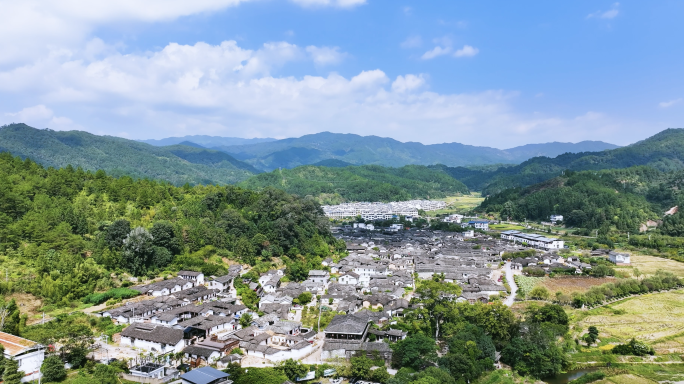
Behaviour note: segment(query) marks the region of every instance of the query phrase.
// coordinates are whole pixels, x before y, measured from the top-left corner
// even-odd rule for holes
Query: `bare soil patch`
[[[25,314],[28,315],[27,323],[30,324],[40,321],[35,316],[41,314],[40,310],[43,306],[43,303],[41,299],[30,294],[26,293],[14,293],[14,294],[7,296],[6,300],[14,299],[16,302],[21,314]]]
[[[564,294],[570,295],[575,292],[587,292],[591,287],[610,282],[616,282],[615,278],[576,277],[565,276],[561,277],[548,278],[541,281],[539,285],[544,286],[553,296],[556,292],[560,291]]]

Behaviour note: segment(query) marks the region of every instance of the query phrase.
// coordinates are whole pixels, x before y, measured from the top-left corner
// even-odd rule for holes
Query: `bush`
[[[49,355],[43,362],[40,369],[44,379],[49,382],[55,382],[62,381],[66,376],[66,371],[64,367],[64,363],[59,356],[55,355]]]
[[[604,379],[606,376],[605,372],[600,371],[596,371],[598,372],[591,372],[584,375],[577,379],[571,381],[567,384],[585,384]]]
[[[612,350],[612,354],[625,355],[643,356],[648,355],[654,355],[655,352],[653,348],[642,342],[637,341],[633,338],[629,343],[625,344],[616,345]]]
[[[540,300],[548,300],[550,296],[549,292],[546,288],[541,286],[538,286],[533,288],[530,292],[528,296],[533,299]]]
[[[139,291],[123,287],[121,288],[114,288],[102,293],[93,293],[88,295],[81,300],[85,303],[97,305],[108,301],[112,299],[117,300],[121,300],[131,298],[139,295],[140,293]]]

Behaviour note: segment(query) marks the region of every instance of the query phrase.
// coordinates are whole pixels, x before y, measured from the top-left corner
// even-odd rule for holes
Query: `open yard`
[[[633,297],[611,305],[591,310],[579,321],[578,326],[583,330],[593,325],[599,329],[600,339],[611,338],[625,342],[633,337],[651,344],[659,354],[672,353],[684,353],[684,290],[676,290]]]
[[[616,278],[598,278],[582,276],[583,277],[568,277],[564,276],[562,277],[558,277],[543,279],[537,284],[544,287],[553,295],[559,291],[566,295],[570,295],[575,292],[586,292],[593,286],[599,285],[610,282],[615,282]]]
[[[668,259],[653,256],[641,255],[631,255],[631,266],[617,266],[616,269],[626,272],[628,272],[633,275],[633,269],[637,268],[640,272],[646,276],[653,275],[656,271],[660,269],[671,272],[680,277],[684,277],[684,263]]]

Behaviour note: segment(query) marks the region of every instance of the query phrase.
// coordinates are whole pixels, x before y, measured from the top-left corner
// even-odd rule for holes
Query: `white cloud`
[[[6,118],[15,122],[23,122],[29,124],[34,124],[38,125],[45,124],[49,124],[54,129],[69,128],[72,126],[72,122],[69,118],[56,116],[52,110],[44,105],[40,104],[31,107],[27,107],[17,112],[12,113],[12,112],[5,113]]]
[[[392,91],[402,93],[415,90],[425,85],[425,78],[423,74],[417,76],[412,74],[408,74],[405,76],[398,76],[391,86]]]
[[[293,2],[302,6],[308,7],[315,6],[330,6],[342,8],[349,8],[357,6],[366,4],[366,0],[290,0]]]
[[[422,40],[421,36],[417,35],[413,35],[415,36],[410,36],[400,44],[401,48],[407,49],[420,47],[422,44]]]
[[[472,57],[478,54],[479,50],[469,45],[464,45],[463,48],[459,49],[454,52],[454,57]]]
[[[249,137],[293,137],[325,130],[366,135],[372,134],[428,143],[456,141],[474,144],[505,147],[532,141],[576,141],[589,138],[606,140],[615,134],[616,124],[608,117],[602,115],[582,120],[517,112],[512,106],[518,94],[499,90],[470,93],[438,93],[427,90],[427,77],[419,74],[403,74],[392,80],[380,69],[363,71],[348,78],[332,72],[328,76],[273,77],[274,69],[288,62],[311,59],[304,48],[284,42],[267,43],[257,50],[244,49],[232,40],[216,45],[198,43],[191,45],[170,44],[160,50],[136,54],[122,54],[108,46],[99,54],[86,57],[85,50],[58,50],[32,64],[0,71],[0,96],[11,113],[0,113],[1,123],[27,121],[39,127],[61,128],[76,127],[100,134],[125,133],[133,138],[165,137],[189,134],[206,134]],[[33,100],[29,105],[8,106],[15,100]],[[58,117],[51,109],[61,111]]]
[[[613,4],[612,5],[611,9],[604,11],[600,10],[589,14],[586,18],[589,19],[593,18],[604,19],[612,19],[618,16],[620,11],[619,10],[620,3],[617,2]]]
[[[433,48],[433,49],[426,52],[421,56],[421,59],[425,60],[429,60],[437,57],[451,53],[452,50],[451,47],[445,47],[437,46]]]
[[[323,47],[309,46],[305,49],[310,55],[316,65],[321,66],[331,65],[338,64],[342,61],[347,54],[339,51],[339,47]]]
[[[56,47],[71,49],[81,49],[84,43],[91,38],[91,33],[95,28],[115,23],[144,22],[167,22],[186,16],[217,11],[236,6],[242,3],[258,0],[148,0],[143,1],[131,0],[92,0],[88,1],[72,0],[53,1],[49,0],[0,0],[0,8],[3,14],[3,21],[0,25],[0,66],[18,65],[41,58]],[[364,4],[366,0],[291,0],[302,6],[327,6],[346,8]]]
[[[682,97],[677,99],[674,99],[669,101],[661,102],[659,103],[659,107],[662,108],[668,108],[677,104],[683,101]]]

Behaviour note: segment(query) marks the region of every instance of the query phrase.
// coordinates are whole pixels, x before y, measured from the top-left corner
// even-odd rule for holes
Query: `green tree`
[[[532,289],[528,295],[530,298],[538,300],[548,300],[550,296],[549,290],[544,287],[540,286],[537,286]]]
[[[102,364],[96,364],[93,374],[93,378],[97,383],[104,384],[118,384],[118,370],[114,367],[108,365]]]
[[[104,238],[110,248],[119,249],[123,246],[123,240],[127,237],[131,230],[129,220],[121,219],[114,222],[110,225],[106,229]]]
[[[246,328],[250,326],[253,320],[252,316],[250,313],[246,313],[241,316],[239,321],[240,325],[244,328]]]
[[[303,305],[309,304],[312,300],[312,296],[311,292],[302,292],[297,298],[300,304]]]
[[[3,380],[3,384],[20,384],[25,374],[19,370],[18,362],[13,359],[5,359],[5,368],[3,376],[2,375]]]
[[[355,356],[351,358],[351,363],[350,372],[352,377],[366,379],[370,379],[370,369],[373,365],[373,362],[364,355],[359,356]]]
[[[393,366],[398,369],[403,367],[407,367],[418,370],[431,363],[437,361],[437,346],[434,339],[421,334],[417,334],[408,337],[391,345],[393,351],[392,358]]]
[[[243,372],[235,382],[235,384],[252,384],[256,383],[263,384],[281,384],[288,380],[287,376],[277,370],[273,368],[250,368],[245,372]]]
[[[435,338],[439,339],[439,327],[443,317],[446,316],[453,306],[453,302],[452,297],[460,295],[462,290],[459,285],[452,283],[447,283],[442,281],[428,280],[422,280],[419,284],[416,290],[416,296],[427,312],[428,318],[434,330]]]
[[[298,360],[288,359],[277,364],[276,369],[286,375],[290,380],[294,381],[300,377],[304,377],[308,374],[309,370],[308,366],[300,363]]]
[[[388,382],[391,377],[387,370],[386,366],[382,366],[380,367],[375,369],[371,371],[370,378],[372,381],[384,384]]]
[[[43,362],[40,369],[44,379],[49,382],[52,381],[56,382],[63,380],[66,376],[66,371],[64,367],[64,363],[59,356],[55,355],[49,355]]]
[[[151,261],[154,254],[153,239],[149,232],[142,227],[138,227],[131,231],[123,242],[122,260],[126,269],[136,276],[144,274]]]

